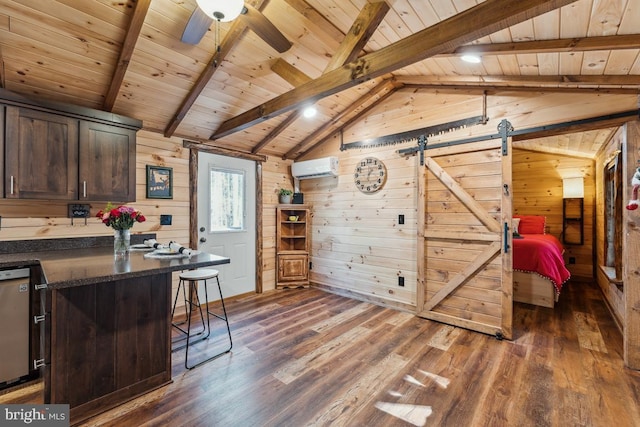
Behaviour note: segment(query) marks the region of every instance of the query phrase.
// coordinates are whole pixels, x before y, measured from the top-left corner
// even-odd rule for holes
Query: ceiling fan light
[[[239,16],[244,6],[244,0],[196,0],[198,7],[209,16],[215,20],[218,20],[222,22],[228,22],[233,20]]]

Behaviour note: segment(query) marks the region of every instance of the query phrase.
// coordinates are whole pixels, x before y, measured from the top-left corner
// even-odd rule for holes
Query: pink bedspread
[[[563,256],[564,248],[558,239],[551,235],[547,234],[522,234],[520,239],[513,238],[513,269],[526,272],[534,272],[550,280],[554,285],[556,294],[559,294],[563,284],[570,278],[570,272],[565,268]]]

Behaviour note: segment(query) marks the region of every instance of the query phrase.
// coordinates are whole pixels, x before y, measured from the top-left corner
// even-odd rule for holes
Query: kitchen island
[[[89,247],[80,249],[50,250],[36,252],[3,254],[0,261],[0,268],[19,265],[31,267],[46,284],[39,292],[40,305],[46,310],[43,338],[44,342],[44,403],[61,403],[70,405],[71,424],[75,424],[142,394],[171,382],[171,324],[172,272],[230,263],[229,258],[203,253],[194,254],[190,257],[166,259],[144,258],[144,252],[132,252],[124,259],[114,259],[112,247]]]

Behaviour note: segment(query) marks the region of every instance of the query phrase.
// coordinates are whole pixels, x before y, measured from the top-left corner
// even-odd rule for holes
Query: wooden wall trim
[[[197,215],[198,207],[197,201],[198,183],[198,150],[190,150],[189,155],[189,193],[190,191],[189,202],[190,209],[189,218],[189,247],[194,248],[198,247]]]
[[[263,211],[263,170],[261,162],[256,162],[256,247],[256,293],[263,293]]]
[[[420,156],[414,156],[417,172],[416,184],[417,188],[417,234],[416,232],[417,242],[416,248],[417,256],[417,272],[416,295],[416,315],[423,311],[425,302],[426,263],[425,256],[426,204],[426,178],[427,170],[426,166],[420,164]]]
[[[227,149],[196,142],[185,140],[183,140],[183,146],[191,150],[201,151],[203,152],[248,160],[259,162],[266,162],[267,158],[265,155],[246,153],[234,150]]]
[[[256,277],[255,275],[256,283],[255,290],[258,294],[263,292],[263,252],[262,248],[263,242],[263,196],[262,187],[263,183],[262,168],[262,163],[256,160],[256,210],[255,214],[256,218]],[[198,219],[197,215],[198,209],[197,197],[198,191],[198,159],[199,147],[191,147],[189,154],[189,165],[190,199],[189,203],[190,209],[189,222],[189,244],[191,248],[198,248]],[[187,145],[187,141],[185,141],[185,148]]]
[[[624,308],[624,359],[627,366],[633,369],[640,369],[640,279],[637,273],[640,269],[640,214],[636,211],[626,211],[623,234],[624,296],[625,301]],[[623,180],[624,186],[623,193],[626,197],[630,197],[630,181],[640,161],[640,125],[638,121],[626,123],[627,141],[626,159]]]
[[[513,210],[513,187],[512,183],[513,155],[512,138],[508,138],[502,143],[506,145],[506,155],[503,151],[502,162],[502,173],[503,187],[502,198],[501,202],[502,206],[501,212],[502,226],[508,224],[508,232],[503,233],[503,240],[502,269],[502,297],[501,301],[502,307],[502,317],[501,324],[502,332],[505,338],[509,339],[513,339],[513,251],[510,249],[508,253],[504,253],[505,244],[509,248],[513,248],[511,227]]]
[[[310,286],[327,292],[361,301],[371,303],[376,305],[410,313],[415,314],[415,306],[408,304],[391,300],[373,295],[365,294],[336,286],[330,284],[311,281]]]

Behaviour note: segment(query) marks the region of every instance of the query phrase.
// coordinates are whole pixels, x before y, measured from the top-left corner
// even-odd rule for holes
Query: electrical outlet
[[[401,225],[405,223],[405,216],[401,214],[401,215],[398,216],[398,223]]]
[[[404,277],[402,276],[398,276],[398,286],[403,287],[404,287]]]

